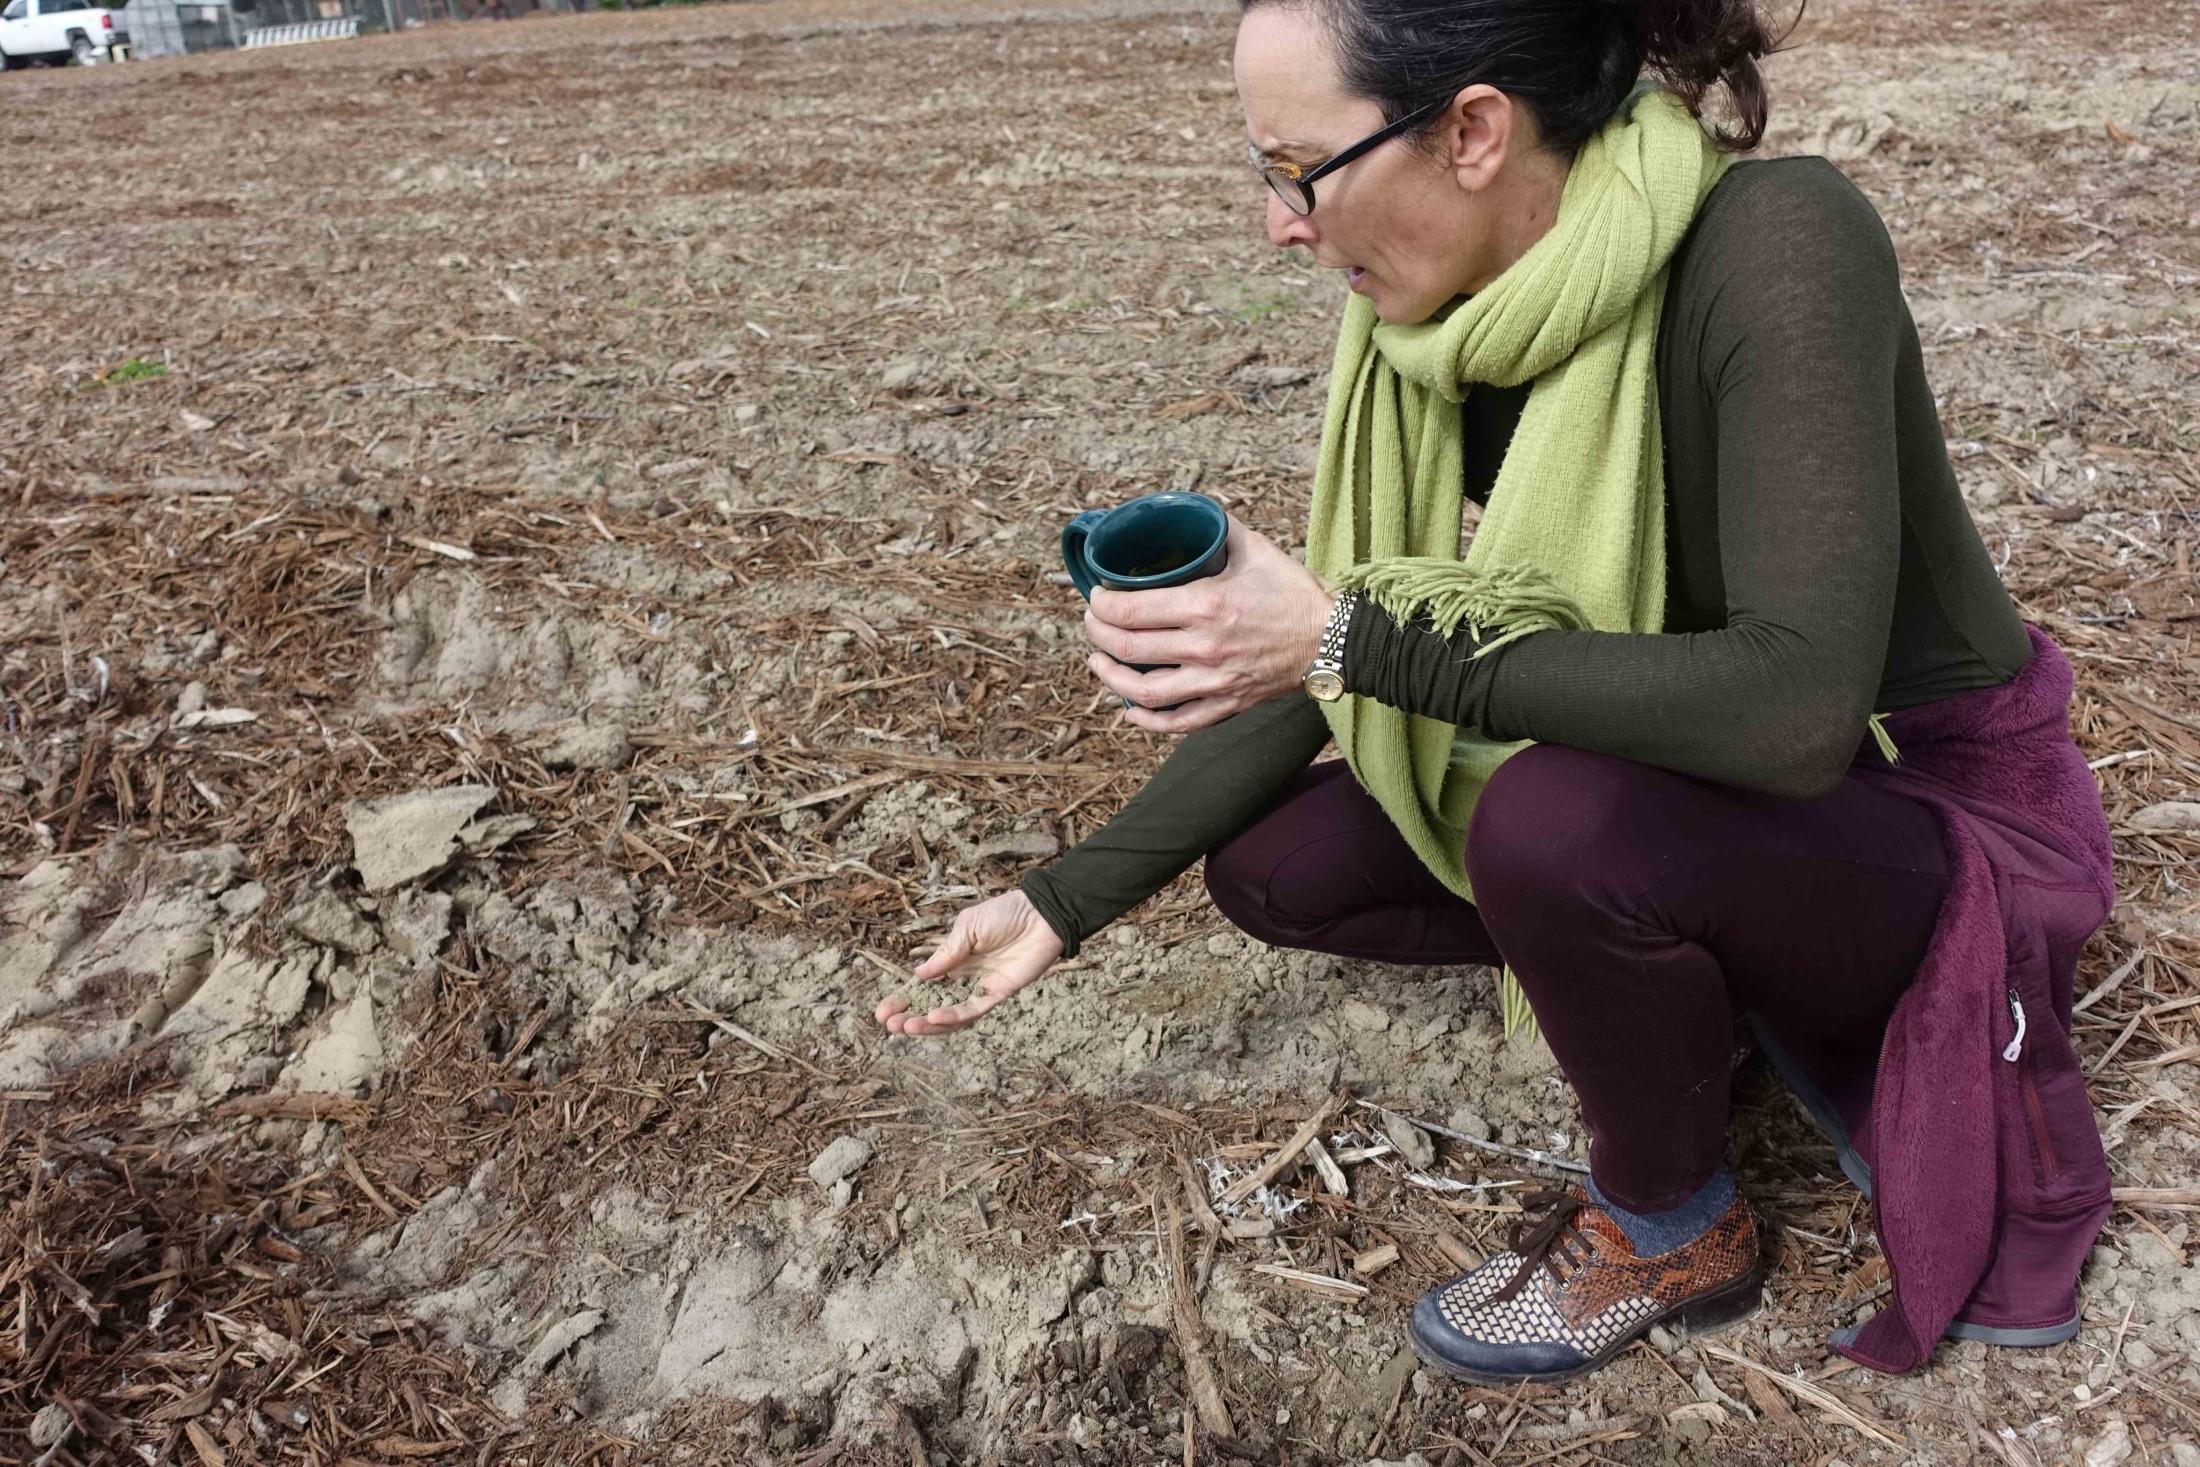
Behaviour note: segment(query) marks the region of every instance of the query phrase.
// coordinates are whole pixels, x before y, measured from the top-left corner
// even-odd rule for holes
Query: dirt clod
[[[480,810],[497,796],[494,786],[463,784],[416,791],[346,806],[344,814],[353,841],[353,864],[368,892],[383,892],[441,871],[458,853],[460,833]]]

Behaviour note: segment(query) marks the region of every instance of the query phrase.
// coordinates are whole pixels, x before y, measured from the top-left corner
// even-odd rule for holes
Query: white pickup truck
[[[0,13],[0,69],[13,69],[41,61],[56,64],[110,60],[127,52],[129,36],[112,9],[83,0],[8,0]]]

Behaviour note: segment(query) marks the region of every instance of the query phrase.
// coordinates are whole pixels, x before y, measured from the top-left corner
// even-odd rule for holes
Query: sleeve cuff
[[[1356,602],[1348,619],[1343,646],[1341,675],[1347,692],[1380,698],[1384,688],[1383,672],[1397,657],[1401,641],[1406,633],[1378,606],[1362,595]]]
[[[1080,950],[1083,936],[1067,906],[1053,887],[1052,880],[1046,868],[1034,868],[1023,875],[1018,885],[1064,945],[1060,960],[1075,958]]]

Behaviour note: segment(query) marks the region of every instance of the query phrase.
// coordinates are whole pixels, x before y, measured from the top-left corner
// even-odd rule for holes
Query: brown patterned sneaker
[[[1676,1320],[1693,1332],[1707,1332],[1737,1322],[1756,1310],[1762,1296],[1758,1228],[1749,1207],[1738,1196],[1699,1238],[1663,1254],[1639,1257],[1616,1222],[1580,1191],[1570,1188],[1525,1198],[1527,1215],[1512,1225],[1508,1251],[1423,1295],[1413,1311],[1408,1332],[1417,1355],[1428,1365],[1460,1379],[1497,1384],[1568,1379],[1598,1368],[1653,1325]]]

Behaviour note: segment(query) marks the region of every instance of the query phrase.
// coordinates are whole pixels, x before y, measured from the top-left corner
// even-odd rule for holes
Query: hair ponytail
[[[1767,96],[1758,60],[1774,51],[1779,40],[1766,28],[1755,0],[1621,0],[1621,8],[1636,16],[1636,40],[1643,63],[1700,114],[1708,94],[1721,84],[1727,88],[1738,125],[1736,131],[1718,130],[1724,145],[1739,150],[1753,149],[1763,139],[1767,122]]]

